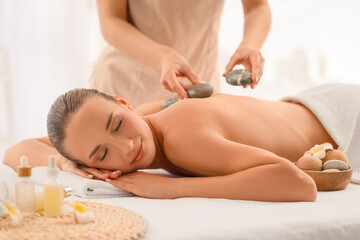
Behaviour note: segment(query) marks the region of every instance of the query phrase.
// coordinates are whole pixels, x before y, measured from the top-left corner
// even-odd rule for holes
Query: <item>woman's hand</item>
[[[225,69],[225,73],[222,75],[225,77],[227,73],[233,69],[235,65],[237,65],[241,64],[247,69],[252,71],[252,79],[253,83],[250,84],[251,88],[253,89],[256,84],[258,84],[263,73],[263,69],[264,59],[262,55],[259,50],[252,47],[252,46],[241,43],[231,58]],[[245,85],[244,88],[246,87]]]
[[[69,159],[65,158],[59,154],[57,157],[57,163],[59,167],[62,171],[65,171],[73,173],[83,177],[93,179],[93,178],[97,178],[102,180],[109,179],[114,179],[120,176],[121,175],[121,171],[120,170],[112,171],[100,169],[85,167],[87,166],[79,166],[75,163]]]
[[[176,179],[152,174],[144,173],[146,172],[137,171],[137,172],[126,174],[121,176],[114,180],[109,181],[112,185],[118,188],[132,193],[138,196],[149,198],[166,199],[172,199],[177,197],[175,193],[176,189],[173,184]]]
[[[184,57],[175,51],[171,49],[166,49],[163,54],[161,64],[161,76],[160,83],[169,91],[177,93],[180,97],[184,98],[188,98],[186,90],[193,85],[200,83],[200,80]],[[186,85],[180,81],[180,77],[185,77],[190,80],[191,84]]]

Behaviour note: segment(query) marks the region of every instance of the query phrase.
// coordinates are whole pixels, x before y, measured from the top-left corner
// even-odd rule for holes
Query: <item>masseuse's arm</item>
[[[124,175],[110,182],[115,186],[144,197],[155,198],[200,197],[269,201],[315,201],[317,193],[314,181],[306,174],[297,168],[293,163],[266,150],[234,142],[226,139],[218,134],[202,134],[200,130],[198,134],[174,134],[174,137],[166,140],[166,154],[173,164],[194,173],[200,177],[167,178],[139,172]]]
[[[139,31],[136,27],[127,22],[127,0],[98,0],[97,2],[102,33],[106,41],[111,45],[129,57],[137,61],[145,64],[161,71],[161,77],[160,81],[164,86],[167,89],[176,93],[183,98],[188,98],[186,91],[177,78],[178,76],[187,77],[193,84],[201,82],[200,81],[185,58],[181,56],[178,52],[166,46],[160,44],[152,40]]]
[[[237,65],[241,64],[247,69],[252,70],[252,78],[253,82],[251,85],[252,89],[258,83],[263,73],[263,69],[264,59],[260,51],[261,48],[269,32],[271,24],[271,15],[269,6],[266,0],[242,0],[243,7],[244,11],[244,32],[242,41],[231,58],[225,69],[224,76]]]
[[[256,49],[260,49],[262,46],[269,32],[271,24],[271,14],[269,6],[266,0],[242,0],[244,11],[244,21],[245,19],[243,39],[241,44],[253,46]]]

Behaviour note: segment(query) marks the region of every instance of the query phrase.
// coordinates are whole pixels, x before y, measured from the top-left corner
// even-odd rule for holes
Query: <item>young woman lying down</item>
[[[338,146],[317,118],[309,109],[298,103],[285,101],[269,101],[248,97],[225,95],[214,95],[208,98],[198,99],[191,98],[180,101],[161,111],[161,105],[163,99],[145,104],[135,111],[126,100],[110,96],[92,89],[74,89],[60,96],[52,106],[48,116],[48,138],[29,139],[16,144],[5,153],[4,163],[16,169],[20,155],[27,155],[32,166],[47,165],[47,157],[51,154],[57,155],[58,165],[62,170],[74,172],[85,177],[94,177],[105,180],[117,187],[143,197],[169,199],[183,197],[199,197],[237,199],[267,201],[315,201],[317,194],[315,182],[293,164],[309,149],[316,144],[330,142],[335,148]],[[184,176],[177,178],[170,178],[136,170],[162,168],[172,173]]]

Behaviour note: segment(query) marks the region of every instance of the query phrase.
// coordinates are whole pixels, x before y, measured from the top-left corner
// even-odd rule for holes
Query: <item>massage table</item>
[[[350,183],[344,191],[318,192],[318,196],[315,202],[270,202],[201,198],[183,198],[167,200],[157,199],[149,199],[138,197],[130,197],[87,199],[73,196],[69,199],[76,200],[97,202],[121,207],[135,212],[144,217],[148,223],[148,229],[144,239],[151,240],[165,240],[176,239],[181,240],[218,239],[275,240],[360,240],[360,185]],[[150,170],[150,173],[166,175],[165,170]]]

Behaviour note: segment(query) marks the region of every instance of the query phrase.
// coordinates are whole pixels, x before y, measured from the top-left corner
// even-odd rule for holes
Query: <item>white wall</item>
[[[96,59],[99,51],[98,43],[100,35],[95,1],[91,0],[74,1],[70,0],[59,1],[37,0],[2,0],[2,4],[5,9],[3,20],[5,20],[4,34],[2,38],[2,47],[10,52],[10,66],[14,114],[16,127],[14,134],[16,140],[33,137],[46,135],[46,116],[51,104],[57,96],[69,89],[77,87],[85,87],[90,74],[92,65]]]
[[[11,83],[12,107],[15,125],[14,140],[46,135],[46,115],[51,104],[58,95],[72,88],[85,86],[100,49],[101,43],[95,0],[0,0],[0,48],[8,51],[10,66],[7,70]],[[359,82],[358,74],[360,50],[360,3],[356,0],[313,0],[269,0],[273,19],[271,31],[262,51],[266,60],[263,78],[255,90],[234,88],[224,83],[222,88],[224,92],[242,95],[264,96],[264,92],[270,92],[272,86],[292,93],[310,84],[330,81]],[[222,71],[241,40],[243,27],[243,14],[240,0],[226,0],[221,26],[219,62]],[[0,126],[6,136],[9,129],[7,118],[0,119]],[[0,116],[7,116],[8,109],[0,104]],[[0,92],[0,103],[6,99],[3,88]]]

